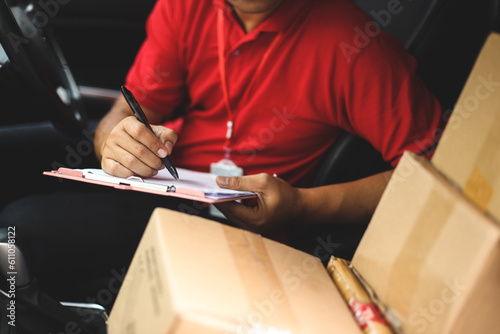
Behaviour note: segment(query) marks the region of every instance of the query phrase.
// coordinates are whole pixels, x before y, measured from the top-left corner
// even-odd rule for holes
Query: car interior
[[[68,182],[61,183],[43,176],[41,172],[64,167],[77,168],[100,167],[93,153],[92,136],[98,121],[110,108],[145,36],[145,21],[156,0],[106,0],[53,0],[41,1],[19,0],[0,0],[0,150],[2,157],[0,172],[6,179],[3,183],[0,210],[14,200],[32,194],[42,194],[65,189],[86,190],[85,185]],[[419,63],[419,74],[427,86],[437,97],[445,108],[451,110],[458,97],[485,39],[492,30],[500,31],[500,0],[356,0],[355,2],[384,29],[398,38]],[[311,186],[316,186],[350,181],[390,169],[368,142],[345,132],[331,148],[318,168],[317,174]],[[295,241],[295,247],[309,252],[320,236],[341,234],[344,242],[336,251],[349,259],[365,230],[361,227],[318,227],[306,232],[300,240]],[[62,309],[47,295],[28,307],[38,318],[33,322],[40,326],[44,322],[74,319],[75,313],[65,311],[77,306],[68,304]],[[104,333],[102,319],[88,327],[86,333]],[[15,182],[7,180],[12,174],[23,175],[22,181]],[[32,296],[42,293],[38,290],[29,292]],[[99,314],[103,310],[98,307],[93,310]],[[7,248],[0,247],[0,254]],[[396,2],[398,10],[392,10]],[[36,305],[40,301],[45,306]]]

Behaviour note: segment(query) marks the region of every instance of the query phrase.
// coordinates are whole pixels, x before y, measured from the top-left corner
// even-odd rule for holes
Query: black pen
[[[149,123],[147,118],[144,113],[142,109],[133,95],[125,86],[121,86],[121,91],[123,95],[134,114],[137,119],[147,127],[150,131],[154,133],[154,132]],[[179,182],[179,177],[176,169],[173,165],[172,162],[168,156],[161,158],[163,163],[172,176]]]

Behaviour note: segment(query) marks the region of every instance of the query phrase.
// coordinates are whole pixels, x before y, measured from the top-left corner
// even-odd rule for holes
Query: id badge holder
[[[223,159],[215,163],[211,163],[210,168],[210,172],[218,176],[227,176],[231,177],[238,176],[243,176],[243,169],[235,164],[235,163],[228,159]],[[210,215],[219,218],[226,218],[212,203],[210,206]]]

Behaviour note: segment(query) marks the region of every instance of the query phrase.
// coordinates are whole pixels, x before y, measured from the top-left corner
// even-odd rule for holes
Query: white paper
[[[240,191],[220,188],[216,182],[216,175],[208,173],[196,172],[181,168],[177,168],[180,181],[176,181],[170,174],[167,169],[160,170],[157,175],[151,178],[142,179],[136,176],[125,178],[116,177],[106,173],[101,169],[81,169],[86,179],[110,182],[116,184],[121,184],[161,191],[170,191],[175,192],[175,188],[185,188],[195,190],[203,191],[206,198],[215,199],[235,198],[256,195],[252,192]]]

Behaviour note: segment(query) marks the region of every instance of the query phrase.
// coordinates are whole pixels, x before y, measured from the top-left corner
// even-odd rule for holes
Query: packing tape
[[[398,315],[403,319],[409,317],[409,310],[416,292],[419,285],[420,273],[423,266],[427,259],[428,255],[432,249],[445,225],[454,205],[449,199],[444,198],[443,194],[434,189],[429,195],[413,227],[394,262],[392,271],[389,277],[387,299],[386,304],[390,305],[391,309],[398,311]]]
[[[484,212],[486,212],[489,206],[491,199],[493,195],[493,188],[490,183],[486,178],[477,165],[475,165],[470,176],[464,187],[464,194],[475,204]]]
[[[261,236],[240,229],[230,228],[225,228],[224,232],[238,272],[247,294],[249,300],[252,304],[250,313],[243,318],[247,324],[251,326],[252,333],[291,333],[289,330],[293,328],[297,328],[295,318],[289,300],[268,254],[264,240]],[[265,323],[277,323],[288,324],[290,328],[283,329],[277,328],[271,328]],[[276,301],[275,295],[279,295],[279,302]],[[277,321],[268,321],[273,318]]]
[[[494,187],[491,185],[495,184],[500,174],[498,168],[500,165],[500,112],[497,112],[491,124],[492,124],[477,156],[478,157],[475,165],[463,189],[464,194],[484,212],[486,212],[489,206],[494,193]]]

